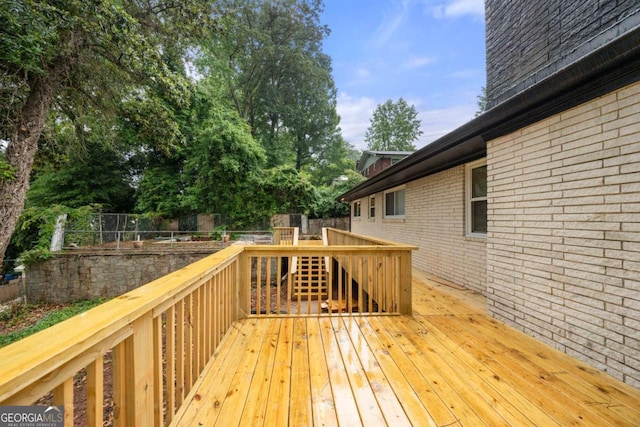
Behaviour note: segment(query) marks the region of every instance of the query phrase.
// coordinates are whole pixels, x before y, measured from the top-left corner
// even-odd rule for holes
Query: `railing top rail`
[[[355,252],[396,252],[417,250],[417,246],[405,245],[338,245],[325,246],[317,245],[287,246],[251,245],[243,246],[247,253],[268,253],[297,256],[302,255],[310,255],[327,256],[333,254],[349,254]]]
[[[326,228],[328,233],[333,233],[343,235],[347,238],[354,239],[358,239],[369,242],[374,245],[397,246],[407,246],[405,244],[393,241],[365,235],[358,234],[342,230],[331,228]],[[414,248],[417,249],[417,247]]]
[[[0,401],[7,399],[42,378],[116,334],[127,336],[131,334],[130,329],[133,321],[193,286],[197,286],[200,280],[229,265],[243,250],[243,246],[231,246],[223,250],[167,275],[81,314],[21,340],[6,347],[0,349],[0,358],[3,368],[0,372]],[[82,327],[77,327],[80,320]]]

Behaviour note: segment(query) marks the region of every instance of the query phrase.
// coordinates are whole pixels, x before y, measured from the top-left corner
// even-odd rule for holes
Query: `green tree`
[[[417,117],[417,111],[413,105],[408,105],[404,99],[400,98],[396,103],[391,100],[387,100],[384,104],[379,104],[376,108],[370,121],[370,125],[365,134],[365,140],[368,144],[369,150],[392,151],[412,151],[416,149],[413,144],[423,132],[420,129],[421,122]]]
[[[317,188],[317,192],[311,214],[312,218],[332,218],[350,216],[350,204],[339,200],[338,197],[365,180],[367,179],[359,173],[352,169],[345,172],[345,174],[335,179],[328,185],[324,185]]]
[[[331,185],[337,179],[342,177],[351,171],[355,171],[355,164],[362,154],[356,148],[343,139],[338,131],[331,137],[336,139],[326,145],[324,150],[314,156],[313,161],[302,169],[311,175],[313,184],[319,187]]]
[[[486,87],[483,86],[481,89],[481,94],[477,96],[477,101],[478,109],[475,114],[475,117],[479,116],[487,110],[487,102]]]
[[[250,196],[255,174],[259,171],[265,160],[264,151],[254,140],[247,125],[234,110],[221,106],[209,110],[206,118],[202,120],[194,131],[194,138],[187,150],[184,175],[186,183],[185,196],[183,203],[188,210],[197,212],[230,213],[241,211],[245,199]]]
[[[147,87],[156,86],[179,104],[187,101],[188,81],[168,65],[166,56],[180,59],[192,40],[211,30],[212,4],[204,0],[190,0],[159,2],[141,2],[134,0],[105,0],[101,2],[78,0],[69,0],[61,2],[16,0],[0,2],[0,138],[8,141],[2,168],[11,171],[11,179],[0,180],[0,260],[2,260],[18,217],[23,207],[38,144],[49,114],[54,106],[72,111],[88,103],[105,106],[120,104],[123,98],[123,89],[136,89],[128,93],[144,93]]]
[[[99,144],[90,144],[84,156],[75,151],[69,158],[67,163],[58,168],[49,165],[40,170],[32,184],[27,197],[28,206],[47,207],[53,205],[63,205],[73,208],[100,203],[107,212],[131,212],[133,207],[133,200],[134,190],[130,184],[129,167],[123,160],[122,156],[112,150]]]
[[[241,117],[249,123],[253,136],[263,147],[267,155],[267,168],[292,163],[298,171],[311,163],[331,144],[337,141],[333,137],[339,121],[336,111],[336,93],[331,73],[331,60],[322,50],[322,42],[330,31],[319,22],[323,7],[321,0],[283,0],[275,2],[262,0],[222,0],[220,4],[225,31],[221,36],[210,39],[205,46],[206,55],[201,64],[201,72],[206,75],[216,75],[225,82],[225,95]]]

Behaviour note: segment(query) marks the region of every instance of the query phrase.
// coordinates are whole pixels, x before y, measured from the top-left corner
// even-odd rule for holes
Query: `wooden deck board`
[[[281,426],[286,425],[349,426],[369,425],[494,426],[574,425],[595,426],[640,426],[640,391],[622,383],[486,315],[486,303],[481,296],[431,279],[419,273],[413,277],[414,316],[327,316],[299,318],[273,317],[261,319],[246,319],[235,324],[218,349],[216,358],[209,363],[171,424],[178,426]]]

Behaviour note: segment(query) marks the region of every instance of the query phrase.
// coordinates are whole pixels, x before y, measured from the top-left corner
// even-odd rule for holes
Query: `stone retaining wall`
[[[121,251],[94,253],[61,253],[50,259],[27,267],[25,275],[27,296],[30,303],[41,302],[64,303],[101,297],[111,298],[125,293],[192,263],[211,254],[212,250],[199,250],[163,252],[155,251]]]

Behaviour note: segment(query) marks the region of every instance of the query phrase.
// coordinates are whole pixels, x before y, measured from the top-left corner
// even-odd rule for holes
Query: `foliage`
[[[15,179],[15,167],[12,166],[7,162],[5,160],[2,152],[0,152],[0,181],[7,181]]]
[[[30,335],[34,334],[97,306],[105,302],[105,298],[97,298],[99,299],[80,301],[57,310],[53,311],[45,316],[36,323],[27,327],[5,335],[0,335],[0,348],[20,340]],[[11,324],[15,324],[21,322],[35,307],[26,305],[20,307],[18,311],[8,312],[11,317],[0,319]]]
[[[160,216],[167,218],[177,218],[183,213],[182,198],[184,191],[184,187],[182,177],[182,162],[178,160],[169,163],[169,161],[152,165],[144,169],[136,190],[136,200],[135,211],[139,213],[147,213],[152,212]]]
[[[135,109],[123,110],[123,102],[135,98],[144,109],[148,124],[138,129],[153,130],[154,142],[171,148],[175,138],[164,139],[157,136],[174,134],[175,127],[163,126],[176,111],[153,100],[158,96],[173,106],[187,106],[190,96],[190,83],[183,71],[183,59],[192,49],[195,41],[215,30],[213,3],[203,0],[190,0],[159,2],[140,2],[136,0],[105,0],[100,2],[79,0],[55,1],[18,0],[0,3],[0,140],[8,141],[4,159],[16,172],[12,180],[0,180],[0,199],[13,201],[0,206],[0,261],[3,256],[23,204],[40,137],[46,126],[49,113],[54,115],[54,122],[63,115],[78,127],[89,113],[112,117],[123,111],[122,118],[135,121]]]
[[[331,185],[335,181],[355,170],[356,161],[360,158],[361,153],[350,144],[343,139],[341,135],[337,134],[333,136],[338,140],[329,146],[315,157],[313,162],[305,166],[303,170],[309,174],[314,185],[318,187]]]
[[[11,246],[13,246],[13,252],[20,253],[20,259],[27,264],[50,258],[53,254],[50,251],[50,245],[52,237],[54,233],[57,219],[60,215],[67,214],[67,221],[85,222],[90,221],[96,211],[101,208],[98,206],[85,206],[73,209],[62,205],[55,205],[48,207],[33,207],[25,209],[19,219],[14,233],[12,237]]]
[[[262,189],[263,193],[268,195],[271,203],[271,208],[267,211],[270,216],[274,214],[297,213],[308,214],[315,197],[314,188],[305,174],[298,172],[293,166],[279,166],[265,171],[262,183]]]
[[[185,191],[184,205],[190,210],[196,212],[236,212],[242,208],[244,195],[250,194],[252,175],[258,171],[264,161],[264,151],[252,138],[249,127],[234,111],[223,107],[209,109],[207,117],[198,124],[194,134],[194,139],[188,149],[187,160],[185,164],[185,177],[187,184]]]
[[[96,141],[86,144],[86,152],[72,151],[65,162],[61,166],[45,165],[37,174],[27,195],[27,206],[38,206],[43,207],[55,205],[63,205],[73,208],[94,204],[100,204],[109,212],[131,212],[133,208],[133,189],[130,184],[131,180],[129,168],[120,154],[108,147],[103,146]]]
[[[274,2],[259,0],[224,0],[219,2],[225,31],[219,36],[209,39],[203,46],[204,58],[199,62],[201,73],[217,77],[224,82],[222,93],[241,117],[250,124],[253,137],[265,149],[268,167],[292,164],[299,170],[315,161],[316,157],[332,145],[343,141],[334,137],[337,130],[336,93],[331,73],[331,60],[322,50],[322,43],[330,30],[319,23],[323,7],[321,0],[285,0]]]
[[[338,198],[347,191],[365,180],[365,177],[353,170],[349,170],[342,176],[336,179],[329,185],[322,186],[317,189],[317,196],[310,216],[313,218],[334,218],[348,216],[350,215],[350,207],[349,203],[341,202]]]
[[[26,198],[28,210],[18,224],[11,250],[33,261],[48,256],[49,234],[45,211],[59,204],[74,208],[98,202],[113,212],[139,212],[174,217],[193,212],[216,212],[231,218],[237,227],[247,227],[276,213],[315,212],[319,193],[330,199],[334,180],[353,170],[358,154],[341,138],[330,59],[321,49],[329,30],[319,22],[323,8],[322,0],[247,0],[140,2],[136,0],[70,1],[62,2],[18,0],[0,3],[0,144],[8,144],[0,152],[0,198],[10,195],[16,203],[0,206],[0,263],[23,203],[22,189],[32,187]],[[188,78],[184,64],[197,65],[198,78]],[[333,209],[329,200],[323,212]]]
[[[370,121],[370,125],[365,135],[365,139],[370,150],[391,151],[412,151],[416,149],[413,144],[423,132],[420,129],[421,122],[417,117],[417,111],[413,105],[408,105],[405,99],[401,98],[395,102],[389,99],[383,104],[379,104],[376,108]]]
[[[486,87],[483,86],[481,89],[481,94],[477,96],[477,101],[478,109],[475,114],[475,118],[476,117],[487,111],[487,100]]]

